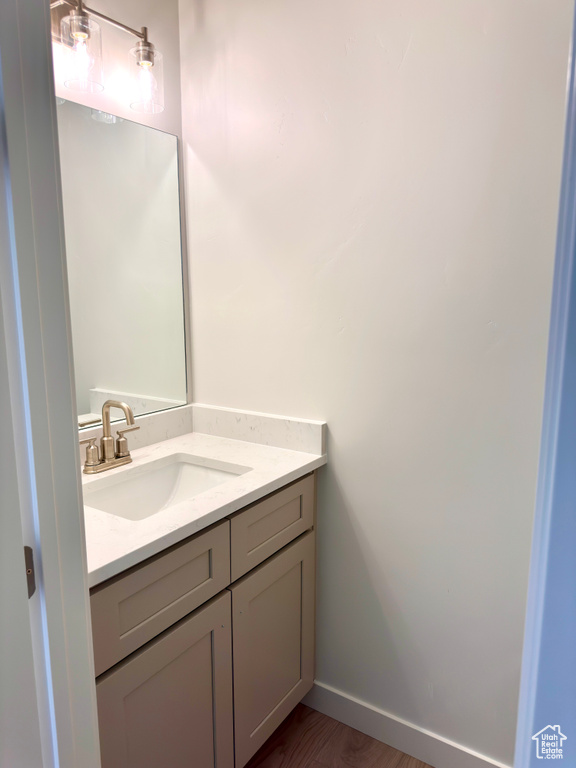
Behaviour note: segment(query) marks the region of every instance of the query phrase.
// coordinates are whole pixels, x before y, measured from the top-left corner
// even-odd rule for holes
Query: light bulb
[[[90,19],[84,10],[73,9],[67,19],[69,26],[69,31],[70,37],[74,40],[88,40],[90,37]]]
[[[141,41],[130,51],[135,60],[136,65],[133,69],[133,84],[134,92],[130,104],[132,110],[143,113],[154,114],[164,111],[163,86],[163,63],[162,56],[148,40]]]
[[[64,78],[64,85],[71,90],[94,93],[103,91],[102,76],[102,66],[100,28],[86,13],[73,12],[62,20],[61,25],[63,43],[69,49],[67,71]]]
[[[94,64],[94,57],[89,54],[86,38],[80,38],[76,40],[74,47],[74,64],[76,71],[76,78],[81,81],[86,81]]]
[[[140,100],[145,103],[149,103],[153,102],[154,94],[157,89],[157,83],[152,71],[151,67],[145,67],[141,66],[138,78],[139,80],[139,88]]]

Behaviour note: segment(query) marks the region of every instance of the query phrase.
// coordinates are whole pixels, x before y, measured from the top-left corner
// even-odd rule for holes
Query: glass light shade
[[[62,42],[67,49],[66,62],[66,71],[64,77],[64,85],[71,90],[90,93],[97,93],[103,90],[101,37],[99,25],[85,14],[80,16],[71,14],[63,19],[61,24]]]
[[[129,51],[135,60],[132,68],[133,92],[129,107],[136,112],[154,114],[164,111],[163,57],[155,48],[152,62],[148,60],[142,61],[142,48],[138,46]]]
[[[91,109],[91,115],[92,119],[98,122],[109,124],[114,124],[123,122],[122,118],[113,114],[100,110],[95,109]]]

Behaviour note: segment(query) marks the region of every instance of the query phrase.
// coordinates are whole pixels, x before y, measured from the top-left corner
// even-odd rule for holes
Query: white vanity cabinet
[[[91,597],[102,768],[242,768],[313,685],[314,665],[315,535],[314,529],[315,477],[312,473],[91,590]]]

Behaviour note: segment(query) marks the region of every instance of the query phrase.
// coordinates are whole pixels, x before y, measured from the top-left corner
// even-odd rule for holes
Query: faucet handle
[[[121,430],[117,430],[116,449],[116,458],[120,458],[130,456],[130,451],[129,453],[127,439],[124,435],[128,432],[135,431],[141,428],[138,426],[133,426]]]
[[[95,443],[97,437],[92,437],[79,441],[79,445],[87,444],[88,446],[86,450],[86,458],[84,468],[84,472],[86,472],[86,469],[92,467],[96,466],[100,464],[100,460],[98,448]]]

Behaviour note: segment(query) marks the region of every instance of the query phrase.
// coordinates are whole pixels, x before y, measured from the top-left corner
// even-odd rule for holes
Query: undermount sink
[[[100,478],[84,486],[84,505],[133,521],[143,520],[198,495],[235,477],[251,470],[251,468],[196,456],[190,454],[178,453],[128,469],[114,476]]]

